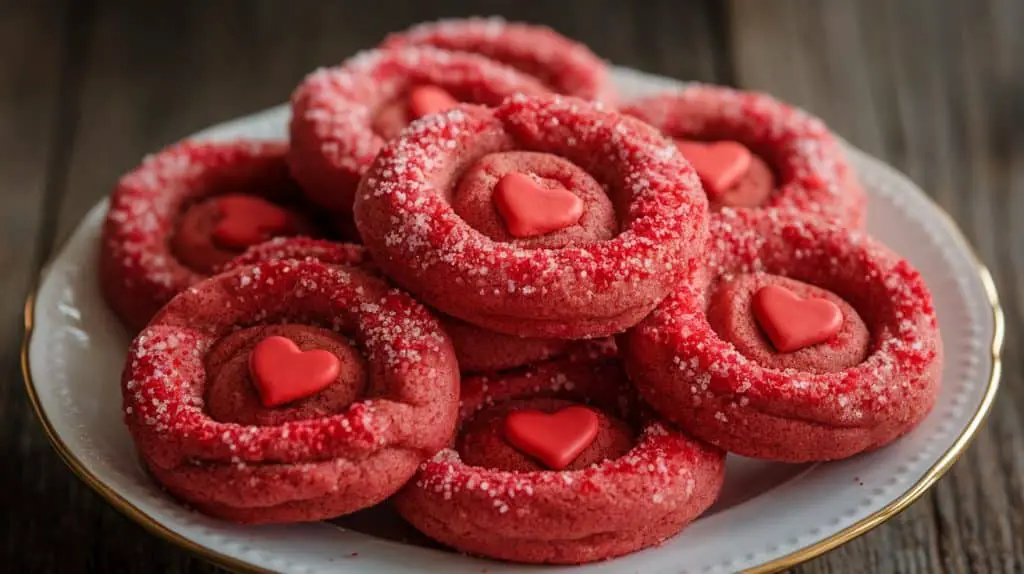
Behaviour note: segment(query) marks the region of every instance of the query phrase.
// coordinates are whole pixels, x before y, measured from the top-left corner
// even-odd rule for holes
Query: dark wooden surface
[[[18,363],[21,302],[41,266],[91,204],[107,193],[118,174],[132,167],[141,156],[199,128],[283,101],[305,72],[371,46],[387,32],[424,19],[482,13],[547,23],[591,45],[599,54],[618,63],[668,75],[767,90],[823,116],[842,136],[907,172],[956,219],[995,275],[1009,322],[1003,388],[990,420],[966,455],[932,491],[897,518],[841,548],[798,568],[802,572],[1024,572],[1024,355],[1019,344],[1024,325],[1024,12],[1021,0],[737,1],[436,1],[312,2],[198,0],[159,3],[106,0],[0,0],[0,355],[0,570],[11,572],[210,572],[214,568],[152,536],[114,511],[69,472],[49,447],[22,393]]]

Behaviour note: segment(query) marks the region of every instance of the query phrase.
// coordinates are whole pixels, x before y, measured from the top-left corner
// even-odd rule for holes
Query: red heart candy
[[[696,170],[708,194],[713,197],[723,194],[732,186],[741,179],[750,167],[751,161],[751,154],[750,150],[738,142],[730,141],[722,141],[707,143],[694,141],[676,140],[677,148]]]
[[[340,370],[340,362],[337,356],[327,350],[313,350],[304,352],[290,339],[279,336],[271,336],[264,339],[253,348],[249,357],[250,372],[262,402],[268,408],[279,406],[299,399],[311,396],[327,387],[338,377]]]
[[[411,116],[415,119],[431,114],[445,111],[454,107],[460,102],[442,88],[431,85],[414,86],[408,93],[408,106]]]
[[[538,460],[552,470],[561,470],[567,466],[594,441],[599,429],[599,422],[597,414],[589,408],[581,406],[572,406],[550,414],[535,410],[521,410],[508,414],[504,422],[504,431],[506,440],[519,451]]]
[[[514,172],[506,175],[500,179],[494,189],[493,200],[509,231],[515,237],[523,238],[543,235],[576,224],[582,216],[584,208],[584,202],[576,195],[564,188],[558,187],[552,188],[544,187],[531,177],[523,173]]]
[[[835,335],[842,328],[843,316],[841,309],[831,301],[819,298],[803,298],[784,287],[776,285],[761,287],[755,294],[752,301],[753,313],[757,321],[777,350],[784,353],[791,352],[826,341]]]
[[[212,235],[215,242],[228,249],[243,249],[270,239],[275,236],[293,233],[295,227],[293,218],[287,211],[276,205],[261,198],[248,195],[229,195],[216,199],[220,218],[213,230]]]

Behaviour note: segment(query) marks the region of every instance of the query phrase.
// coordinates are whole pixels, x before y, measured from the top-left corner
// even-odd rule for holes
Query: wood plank
[[[55,36],[59,38],[63,31],[63,19],[48,17],[49,11],[59,7],[56,2],[37,6],[27,2],[0,5],[0,54],[20,53],[30,46],[33,51],[33,62],[23,58],[4,58],[0,63],[0,159],[0,199],[4,208],[0,211],[0,268],[5,271],[0,277],[0,293],[15,300],[24,292],[33,273],[34,243],[38,234],[41,217],[40,207],[48,185],[47,176],[51,151],[59,134],[55,120],[58,110],[58,91],[62,53],[61,42],[45,41]],[[3,306],[0,319],[5,330],[16,325],[21,307],[16,303]],[[14,349],[17,333],[11,332],[11,339],[4,339],[1,349]],[[27,252],[26,245],[32,246]]]
[[[739,0],[730,3],[732,45],[738,85],[770,91],[824,117],[840,134],[905,171],[957,219],[995,275],[1009,319],[1010,342],[1022,336],[1024,288],[1024,235],[1018,223],[1024,215],[1024,142],[1021,138],[1024,51],[1018,31],[1024,15],[1019,1],[944,2],[942,8],[929,1],[881,2],[795,1],[767,3]],[[846,571],[862,563],[868,571],[925,572],[1016,572],[1024,568],[1021,527],[1024,516],[1024,452],[1022,356],[1013,344],[1007,346],[1002,395],[987,425],[962,461],[928,496],[898,518],[845,547],[801,568],[806,571]]]
[[[0,497],[0,515],[6,517],[7,527],[0,548],[0,561],[13,572],[53,571],[58,567],[55,531],[74,532],[74,521],[83,517],[67,511],[73,490],[68,486],[73,480],[43,436],[20,385],[19,349],[22,335],[21,304],[35,278],[47,240],[46,222],[54,217],[43,208],[61,181],[62,163],[67,147],[67,106],[75,89],[71,66],[73,47],[69,33],[72,14],[61,1],[25,1],[0,3],[0,67],[0,175],[0,286],[0,369],[5,384],[0,384],[0,457],[7,462],[3,472],[3,488],[8,495]]]

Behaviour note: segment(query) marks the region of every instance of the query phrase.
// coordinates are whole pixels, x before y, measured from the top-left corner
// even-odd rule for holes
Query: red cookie
[[[459,372],[451,345],[438,323],[420,304],[376,278],[352,267],[330,266],[310,261],[283,260],[236,268],[188,288],[168,303],[131,345],[122,380],[125,420],[150,471],[170,492],[207,514],[241,523],[274,523],[328,519],[376,504],[391,495],[411,477],[419,463],[447,444],[457,421]]]
[[[388,276],[437,309],[489,330],[528,337],[591,338],[617,333],[639,322],[671,289],[675,282],[700,265],[706,228],[706,200],[695,173],[674,148],[649,126],[594,104],[562,96],[532,97],[516,96],[495,109],[467,105],[416,123],[382,150],[362,182],[355,203],[356,224],[375,262]],[[583,202],[583,214],[574,224],[559,211],[546,213],[566,227],[518,238],[509,228],[515,223],[494,198],[502,184],[512,174],[527,176],[539,187],[571,192]],[[538,213],[513,213],[536,225]]]
[[[336,213],[351,212],[354,193],[360,178],[385,142],[395,136],[410,122],[426,111],[442,111],[444,105],[437,107],[447,93],[450,103],[464,102],[496,106],[507,97],[518,93],[539,94],[549,92],[540,82],[505,65],[474,54],[447,52],[427,47],[411,48],[362,52],[335,68],[320,69],[309,75],[292,95],[292,115],[290,131],[292,149],[288,159],[292,173],[312,201]]]
[[[365,271],[373,272],[374,270],[365,249],[359,245],[300,237],[277,238],[253,247],[224,266],[225,271],[261,263],[283,260],[315,261],[327,264],[361,267]]]
[[[866,196],[836,139],[822,121],[764,94],[708,85],[693,85],[681,90],[638,100],[625,107],[622,112],[646,121],[677,142],[681,151],[697,169],[708,195],[711,208],[716,212],[725,207],[784,207],[833,220],[851,227],[863,227],[866,207]]]
[[[522,337],[495,332],[460,320],[453,317],[438,313],[446,332],[452,340],[462,373],[467,374],[493,372],[519,367],[565,354],[572,343],[566,340],[540,337]]]
[[[247,141],[212,143],[186,141],[146,158],[138,168],[122,177],[112,195],[101,242],[100,269],[101,288],[107,303],[126,325],[136,331],[144,327],[153,315],[177,293],[212,274],[223,264],[240,254],[249,246],[279,235],[313,234],[322,229],[314,220],[295,182],[289,176],[285,158],[287,146],[281,142]]]
[[[683,285],[643,322],[620,338],[621,348],[630,376],[649,403],[659,412],[699,438],[744,456],[791,462],[840,459],[887,444],[910,430],[932,410],[939,389],[942,366],[942,345],[931,296],[919,273],[906,261],[860,231],[850,230],[793,212],[724,209],[711,223],[708,279]]]
[[[439,319],[452,342],[462,373],[488,372],[512,368],[551,358],[565,353],[570,345],[569,341],[545,338],[523,338],[489,331],[449,316],[439,315]],[[226,269],[268,261],[287,259],[314,261],[330,264],[359,266],[365,269],[374,269],[365,250],[359,246],[305,238],[279,238],[251,248],[228,265]]]
[[[519,562],[575,564],[607,559],[655,545],[673,536],[713,503],[724,480],[724,452],[683,435],[646,416],[616,358],[592,351],[498,377],[466,378],[462,388],[461,423],[453,449],[442,451],[421,466],[418,476],[392,499],[399,512],[421,532],[462,552]]]
[[[419,24],[406,31],[389,35],[380,46],[388,49],[410,46],[431,46],[451,51],[476,53],[510,66],[537,78],[555,92],[587,99],[612,102],[617,98],[606,64],[584,45],[566,38],[548,27],[506,21],[498,17],[444,20]]]

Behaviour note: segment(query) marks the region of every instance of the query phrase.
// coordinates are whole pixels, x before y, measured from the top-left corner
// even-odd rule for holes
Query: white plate
[[[946,355],[942,390],[933,413],[912,433],[885,449],[841,462],[815,465],[786,465],[730,457],[722,500],[682,534],[658,547],[608,562],[573,568],[546,568],[544,572],[726,572],[746,569],[773,570],[808,559],[862,533],[906,507],[942,475],[964,449],[992,404],[998,382],[1002,319],[992,281],[950,219],[903,175],[852,148],[849,153],[869,194],[869,231],[907,257],[923,274],[935,298]],[[95,261],[105,202],[92,209],[44,273],[33,301],[27,303],[23,365],[28,393],[54,445],[76,473],[113,505],[157,534],[234,570],[297,572],[417,572],[427,570],[461,573],[528,571],[532,568],[483,560],[372,536],[328,523],[266,527],[239,527],[185,509],[162,492],[142,469],[122,421],[119,376],[129,338],[105,306],[98,291]],[[289,111],[283,106],[205,130],[201,137],[283,137]],[[618,68],[615,79],[629,97],[676,85],[674,81]]]

